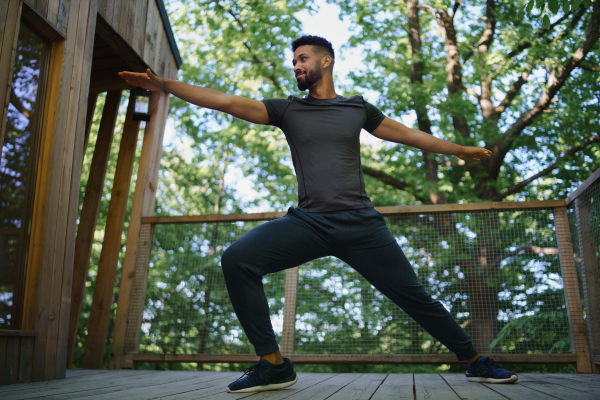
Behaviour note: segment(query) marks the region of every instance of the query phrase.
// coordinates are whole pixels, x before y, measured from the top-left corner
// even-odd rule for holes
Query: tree
[[[599,165],[597,117],[598,110],[598,4],[584,1],[579,8],[558,16],[547,30],[539,20],[522,21],[524,2],[498,3],[491,1],[420,3],[416,0],[396,2],[335,1],[354,20],[357,30],[349,46],[364,45],[368,70],[353,73],[354,85],[343,90],[345,96],[368,89],[381,93],[377,104],[389,117],[412,116],[418,129],[462,144],[485,146],[494,152],[493,158],[481,163],[467,163],[392,144],[361,149],[368,193],[376,206],[407,204],[432,204],[562,197]],[[424,282],[476,339],[478,348],[517,352],[529,349],[547,352],[568,351],[568,335],[558,261],[553,234],[551,211],[525,212],[518,210],[487,217],[479,213],[388,218],[388,224]],[[169,148],[162,165],[156,212],[163,215],[213,213],[216,208],[236,213],[263,200],[274,210],[280,210],[296,201],[296,180],[283,134],[269,127],[258,126],[172,99],[172,115],[187,149]],[[295,85],[284,51],[302,30],[293,13],[313,5],[309,2],[220,1],[178,4],[171,17],[186,60],[180,78],[186,82],[258,99],[292,95]],[[178,231],[157,231],[150,281],[158,287],[149,291],[146,348],[151,351],[247,351],[248,343],[225,337],[238,329],[217,278],[221,251],[253,224],[183,227]],[[298,312],[305,327],[297,333],[299,352],[323,351],[322,340],[345,352],[445,352],[401,315],[350,268],[329,258],[302,268],[298,285],[311,295],[310,301],[299,299]],[[265,197],[244,203],[238,200],[235,184],[223,184],[225,165],[241,167],[255,179],[255,189]],[[282,274],[265,277],[273,314],[281,312]],[[169,315],[177,304],[198,311],[186,316],[189,329]],[[554,325],[550,336],[535,327]],[[339,291],[330,282],[340,282],[349,292]],[[371,342],[360,341],[368,334],[378,338]]]
[[[600,141],[594,116],[599,109],[598,48],[600,9],[598,2],[582,2],[578,9],[569,11],[555,20],[547,30],[537,21],[524,21],[518,18],[521,2],[474,1],[469,3],[440,1],[422,3],[417,0],[408,0],[399,4],[381,1],[367,2],[349,0],[339,2],[345,14],[353,16],[359,28],[351,40],[350,45],[364,44],[369,70],[353,73],[355,87],[367,88],[382,93],[378,104],[392,116],[409,115],[415,116],[417,129],[465,145],[480,145],[493,151],[492,157],[479,163],[466,163],[393,145],[369,154],[362,171],[371,177],[368,187],[379,186],[381,182],[408,193],[414,202],[426,204],[508,200],[513,199],[545,199],[549,196],[564,196],[572,183],[586,178],[589,170],[597,168],[600,153],[594,144]],[[470,256],[461,262],[470,295],[479,307],[471,307],[472,326],[480,348],[486,347],[498,336],[498,287],[488,279],[498,273],[500,262],[488,263],[492,254],[505,260],[511,252],[501,245],[502,227],[491,220],[486,229],[498,234],[477,241],[466,248],[466,239],[461,248]],[[528,173],[530,166],[542,153],[547,155],[538,173]],[[443,225],[447,235],[459,235],[454,220]],[[559,169],[554,179],[536,186],[531,183]],[[378,204],[390,204],[375,190],[367,189]]]

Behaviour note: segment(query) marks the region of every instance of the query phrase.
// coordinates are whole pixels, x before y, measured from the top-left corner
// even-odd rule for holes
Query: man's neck
[[[322,99],[334,99],[337,95],[334,88],[333,79],[322,79],[315,85],[309,89],[309,96],[313,98]]]

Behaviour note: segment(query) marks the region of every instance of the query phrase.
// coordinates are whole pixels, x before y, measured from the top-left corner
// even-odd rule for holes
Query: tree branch
[[[504,98],[499,105],[494,108],[496,114],[495,118],[499,118],[502,113],[508,108],[514,99],[520,91],[522,87],[526,82],[533,68],[533,63],[528,65],[528,69],[524,72],[521,75],[511,86],[507,92]]]
[[[520,191],[532,182],[538,178],[546,175],[556,169],[558,164],[577,152],[582,149],[592,144],[600,141],[600,136],[593,136],[593,137],[586,139],[582,145],[575,146],[565,152],[563,156],[559,158],[553,163],[548,167],[527,179],[514,186],[503,193],[498,195],[499,196],[493,200],[495,201],[500,201],[506,197],[512,194]]]
[[[247,34],[246,33],[244,26],[242,22],[230,9],[223,6],[217,1],[215,1],[216,6],[222,10],[227,13],[235,20],[243,34]],[[275,65],[271,62],[265,61],[261,61],[258,57],[252,50],[250,45],[247,41],[243,43],[248,50],[254,62],[254,64],[267,66],[267,67]],[[273,70],[270,76],[263,76],[267,79],[278,89],[276,90],[283,90],[279,84],[276,79]]]
[[[531,124],[536,116],[542,113],[550,105],[553,98],[566,82],[572,72],[581,62],[587,55],[597,41],[600,34],[600,1],[596,0],[593,4],[592,14],[588,30],[584,39],[581,45],[560,69],[554,74],[550,78],[547,89],[544,91],[533,108],[522,113],[518,118],[492,147],[494,153],[489,163],[489,175],[490,179],[496,179],[499,173],[502,164],[506,155],[510,150],[514,141],[522,132],[527,127]]]
[[[401,180],[395,178],[381,171],[376,170],[372,168],[362,165],[363,173],[379,180],[391,186],[401,190],[409,192],[422,202],[427,203],[428,199],[418,196],[415,192],[414,188],[410,185]]]

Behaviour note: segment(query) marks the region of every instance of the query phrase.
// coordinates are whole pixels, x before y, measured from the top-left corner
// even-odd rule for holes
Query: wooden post
[[[134,368],[135,366],[131,355],[139,353],[139,345],[141,334],[141,328],[145,303],[150,258],[153,240],[154,225],[150,224],[143,224],[140,229],[139,241],[134,273],[132,284],[126,329],[123,353],[123,359],[121,364],[121,368]]]
[[[80,218],[76,240],[74,261],[68,343],[67,368],[72,364],[73,354],[76,341],[77,330],[90,260],[93,243],[108,163],[121,96],[121,91],[114,91],[107,94],[92,161]]]
[[[575,199],[575,211],[579,241],[579,254],[581,261],[582,282],[584,290],[584,295],[587,320],[588,337],[590,348],[590,352],[594,358],[600,355],[600,284],[598,260],[595,251],[588,222],[588,217],[590,213],[590,198],[579,198]],[[592,363],[593,373],[600,373],[600,369]]]
[[[576,369],[580,373],[590,373],[592,372],[584,321],[576,269],[567,215],[565,207],[556,207],[554,211],[555,226],[558,244],[561,267],[564,286],[566,306],[568,315],[570,333],[572,346],[577,357]]]
[[[284,356],[288,357],[294,354],[295,334],[296,311],[297,307],[297,289],[298,283],[299,267],[297,267],[286,270],[285,290],[284,295],[285,299],[284,306],[284,313],[282,339],[281,352]]]
[[[131,120],[133,109],[133,91],[131,93],[121,141],[118,159],[109,206],[103,246],[102,247],[96,283],[85,346],[82,367],[97,369],[102,367],[107,335],[118,261],[125,218],[130,185],[137,144],[140,122]]]
[[[148,206],[154,203],[153,199],[156,189],[156,181],[153,176],[156,164],[160,162],[160,151],[162,144],[166,119],[166,107],[168,107],[168,93],[162,92],[152,92],[149,106],[151,118],[146,126],[137,177],[134,198],[131,213],[128,233],[125,258],[123,264],[113,339],[111,349],[111,357],[108,368],[115,369],[122,368],[125,341],[130,303],[131,290],[134,277],[142,217],[150,215],[153,211]]]

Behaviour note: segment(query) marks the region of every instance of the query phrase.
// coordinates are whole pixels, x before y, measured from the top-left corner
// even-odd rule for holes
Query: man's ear
[[[332,59],[330,55],[325,55],[321,60],[322,68],[325,69],[330,68],[332,64]]]

